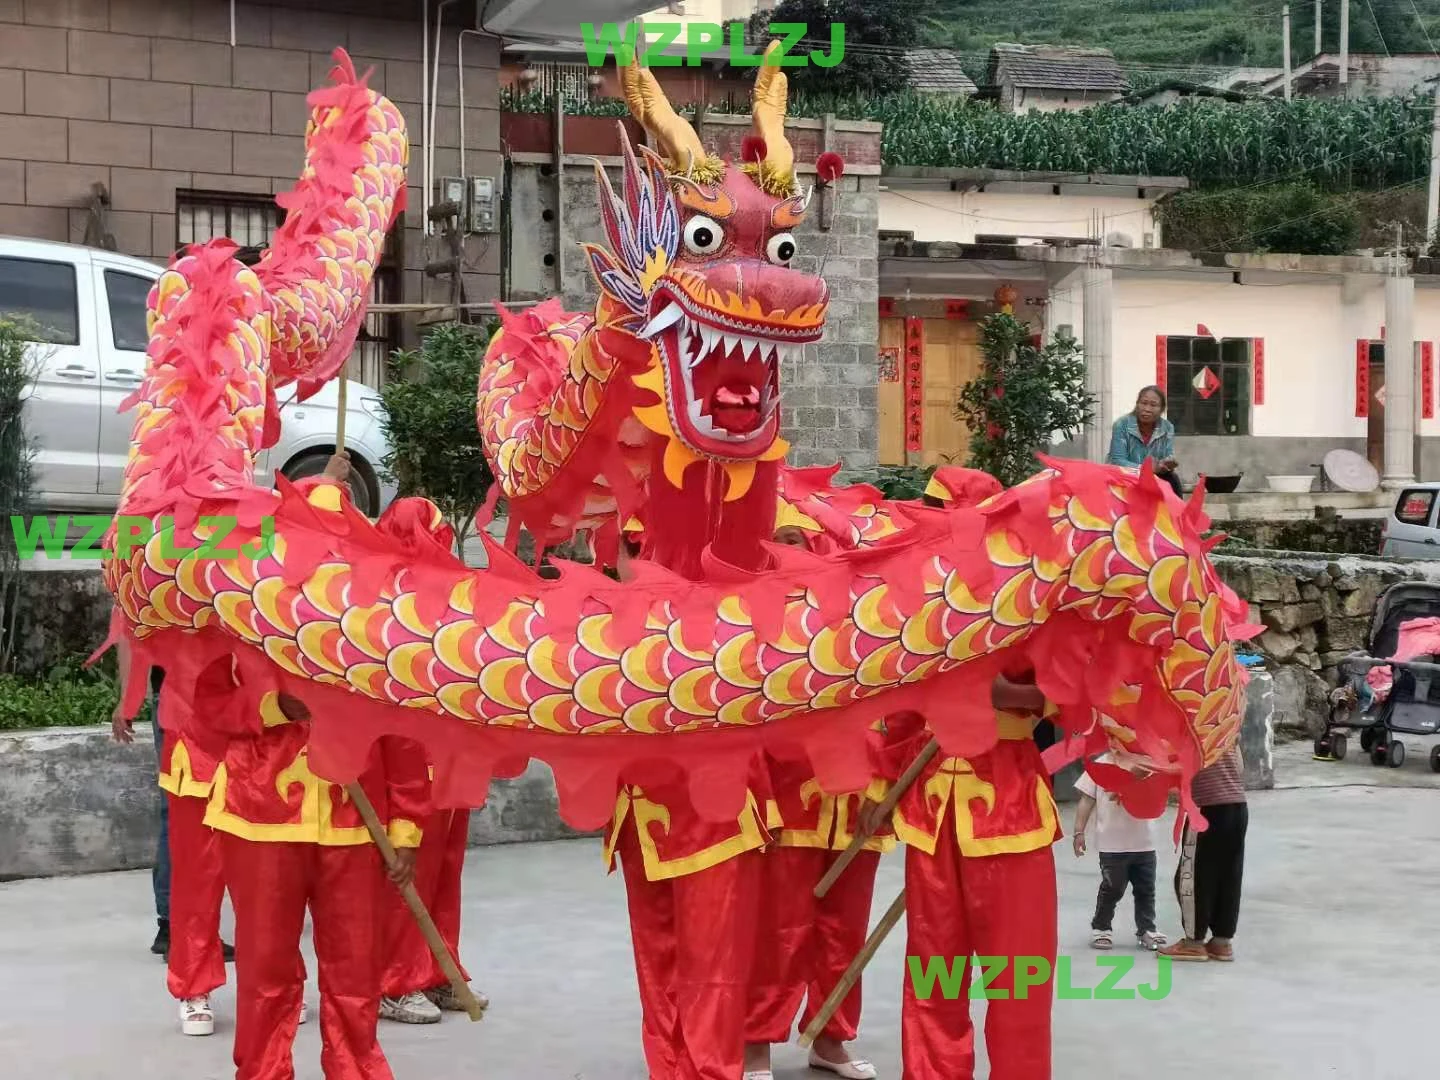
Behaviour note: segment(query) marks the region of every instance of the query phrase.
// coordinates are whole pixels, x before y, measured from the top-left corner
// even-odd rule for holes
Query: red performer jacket
[[[986,753],[967,758],[934,758],[897,804],[893,820],[900,841],[933,855],[949,808],[953,803],[956,840],[962,856],[979,856],[1027,852],[1049,846],[1062,836],[1057,808],[1039,750],[1033,739],[1034,717],[1024,713],[997,711],[999,743]],[[887,751],[895,778],[915,758],[931,737],[918,716],[908,714],[887,720]]]
[[[219,762],[176,732],[166,731],[163,737],[161,756],[159,764],[159,787],[170,794],[180,797],[195,797],[209,799]]]
[[[883,774],[888,771],[888,758],[882,735],[882,725],[877,724],[872,734],[872,754],[877,774],[865,791],[837,796],[824,792],[808,768],[799,762],[768,759],[772,796],[767,806],[767,817],[779,846],[844,851],[849,847],[860,824],[862,810],[867,801],[877,803],[883,800],[890,787],[890,780]],[[886,825],[866,841],[863,849],[884,852],[896,847],[896,837]]]
[[[773,839],[771,828],[779,822],[766,815],[769,804],[769,782],[763,766],[758,764],[752,770],[752,778],[743,810],[733,823],[704,820],[690,805],[688,792],[684,780],[624,786],[617,799],[614,816],[605,836],[604,857],[611,872],[615,867],[615,853],[622,830],[628,825],[636,829],[647,881],[667,880],[699,872],[746,853],[769,845]]]
[[[314,843],[326,846],[350,846],[371,843],[369,832],[343,787],[317,777],[308,766],[309,722],[289,720],[279,708],[277,695],[271,692],[261,701],[263,732],[255,737],[233,739],[215,774],[205,825],[253,841]],[[429,778],[424,754],[416,744],[392,738],[381,738],[373,748],[369,766],[359,781],[396,847],[418,847],[421,837],[420,821],[429,813]]]

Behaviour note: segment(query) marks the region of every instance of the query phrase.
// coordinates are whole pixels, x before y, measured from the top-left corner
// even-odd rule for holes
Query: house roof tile
[[[992,84],[1041,89],[1106,92],[1124,92],[1128,86],[1126,80],[1111,50],[1103,49],[1042,45],[998,44],[991,49],[989,78]]]
[[[919,92],[968,95],[975,94],[978,88],[974,82],[964,71],[960,54],[954,50],[942,48],[915,48],[907,53],[911,85]]]

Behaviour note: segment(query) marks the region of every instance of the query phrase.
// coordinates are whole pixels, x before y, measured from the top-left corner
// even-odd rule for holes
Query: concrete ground
[[[1062,1000],[1055,1006],[1055,1075],[1062,1080],[1199,1080],[1215,1075],[1290,1080],[1330,1077],[1406,1080],[1434,1072],[1433,1010],[1440,997],[1435,912],[1440,889],[1440,823],[1434,791],[1370,786],[1378,775],[1428,788],[1435,778],[1418,761],[1392,772],[1355,758],[1325,767],[1324,781],[1367,786],[1311,786],[1253,794],[1244,904],[1235,965],[1175,965],[1172,992],[1164,1000]],[[467,868],[464,958],[494,1004],[480,1025],[452,1013],[440,1026],[412,1028],[383,1023],[382,1039],[398,1080],[644,1080],[622,882],[603,877],[595,842],[585,840],[475,850]],[[180,1036],[159,960],[146,952],[153,929],[148,875],[143,872],[0,884],[0,1072],[9,1080],[219,1080],[230,1077],[231,990],[215,996],[220,1029],[208,1040]],[[904,936],[898,929],[876,958],[868,979],[862,1049],[890,1080],[899,1078],[898,1012]],[[1075,860],[1066,840],[1056,848],[1061,894],[1061,949],[1074,955],[1074,985],[1099,981],[1086,943],[1097,874],[1095,859]],[[313,1018],[297,1039],[300,1080],[319,1080],[319,1029]],[[882,865],[875,917],[899,889],[903,858],[895,854]],[[808,1076],[802,1052],[792,1046],[776,1051],[777,1080]],[[1157,961],[1142,956],[1123,987],[1154,981]],[[1161,889],[1161,928],[1174,933],[1179,919],[1173,897]],[[1121,906],[1117,954],[1129,950],[1129,906]],[[1175,855],[1162,851],[1162,875],[1171,873]]]

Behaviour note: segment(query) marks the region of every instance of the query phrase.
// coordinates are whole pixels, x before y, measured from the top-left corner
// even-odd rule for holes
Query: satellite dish
[[[1380,479],[1377,471],[1366,458],[1355,452],[1343,449],[1336,449],[1327,453],[1323,460],[1323,468],[1326,475],[1333,484],[1342,491],[1361,493],[1373,492],[1379,485]]]

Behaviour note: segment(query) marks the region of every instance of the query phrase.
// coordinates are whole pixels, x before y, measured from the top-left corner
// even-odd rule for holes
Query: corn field
[[[1235,103],[1193,99],[1168,108],[1101,105],[1079,112],[1005,114],[986,104],[905,94],[869,100],[791,97],[790,115],[818,116],[830,112],[841,118],[875,120],[884,124],[882,155],[885,164],[1186,177],[1197,187],[1218,188],[1284,179],[1305,179],[1326,190],[1377,190],[1411,182],[1427,174],[1431,120],[1428,99],[1379,98],[1347,101],[1308,99]],[[567,112],[592,115],[624,115],[624,103],[611,99],[567,102]],[[549,104],[537,95],[511,95],[503,107],[517,111],[549,111]]]

